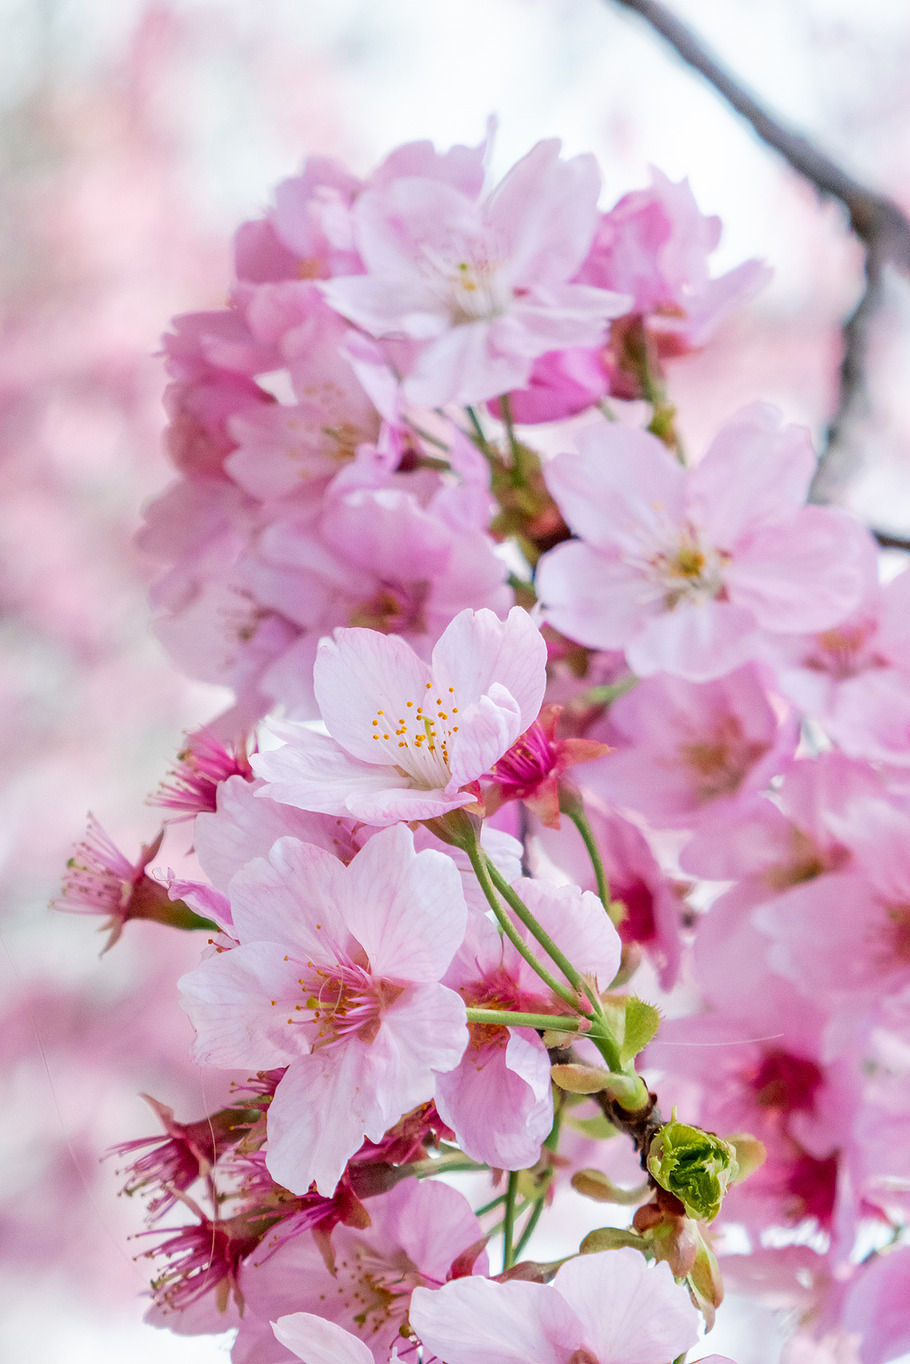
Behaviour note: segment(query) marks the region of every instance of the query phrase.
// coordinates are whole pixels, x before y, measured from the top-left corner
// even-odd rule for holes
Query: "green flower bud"
[[[660,1129],[651,1142],[647,1163],[649,1171],[658,1184],[683,1202],[687,1215],[699,1221],[711,1221],[718,1215],[726,1188],[737,1178],[738,1168],[734,1147],[716,1135],[676,1121],[675,1109],[671,1120]]]

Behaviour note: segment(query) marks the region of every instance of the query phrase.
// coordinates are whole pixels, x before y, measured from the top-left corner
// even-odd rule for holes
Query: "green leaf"
[[[599,1140],[608,1140],[618,1135],[618,1129],[611,1124],[602,1113],[590,1118],[581,1119],[570,1117],[566,1120],[569,1126],[581,1132],[587,1137]]]
[[[626,1065],[650,1042],[658,1030],[661,1019],[660,1011],[654,1006],[643,1001],[635,996],[628,996],[625,1013],[625,1025],[620,1050],[621,1064]]]

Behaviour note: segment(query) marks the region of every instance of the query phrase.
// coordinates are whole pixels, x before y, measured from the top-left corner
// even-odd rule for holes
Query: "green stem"
[[[467,1022],[491,1026],[503,1026],[526,1027],[541,1031],[572,1033],[580,1032],[581,1024],[577,1019],[569,1019],[562,1016],[537,1014],[478,1008],[467,1008]]]
[[[475,1210],[475,1216],[479,1218],[492,1211],[505,1201],[505,1195],[498,1195],[480,1208]]]
[[[419,1179],[436,1176],[443,1173],[485,1171],[490,1167],[474,1161],[461,1154],[458,1159],[449,1158],[430,1158],[420,1161],[412,1162],[407,1168],[409,1174]]]
[[[622,917],[613,906],[611,899],[609,885],[595,837],[579,798],[568,803],[564,811],[575,825],[583,841],[593,867],[599,896],[611,921],[617,926]]]
[[[558,981],[537,958],[518,933],[514,925],[498,899],[488,869],[496,870],[475,840],[464,845],[477,879],[504,933],[522,957],[546,985],[574,1011],[578,1011],[578,1000],[575,994]]]
[[[528,1219],[514,1248],[513,1257],[513,1263],[516,1261],[528,1243],[539,1221],[544,1209],[544,1201],[541,1197],[534,1206]]]
[[[450,448],[449,444],[440,438],[433,435],[416,422],[411,421],[407,423],[413,431],[424,441],[447,453],[449,452]]]
[[[487,855],[482,852],[491,881],[496,889],[521,922],[544,949],[577,993],[573,1001],[574,1007],[578,1008],[578,997],[585,995],[599,1013],[600,1002],[595,992],[572,964],[550,936],[537,921],[533,914],[514,891]]]
[[[465,410],[474,432],[475,442],[484,454],[489,457],[490,453],[490,448],[479,419],[475,410],[472,406],[466,406]]]
[[[515,1220],[515,1206],[518,1188],[518,1172],[511,1171],[508,1176],[508,1182],[505,1203],[503,1226],[503,1273],[511,1268],[514,1263],[513,1241]]]
[[[506,431],[513,462],[515,469],[520,471],[521,459],[520,446],[515,434],[513,417],[510,397],[507,393],[498,397],[501,419]]]

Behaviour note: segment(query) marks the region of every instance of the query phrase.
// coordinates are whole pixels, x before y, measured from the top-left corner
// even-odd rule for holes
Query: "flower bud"
[[[684,1206],[688,1215],[698,1221],[711,1221],[718,1215],[725,1192],[739,1172],[735,1151],[730,1144],[714,1134],[676,1121],[675,1116],[658,1131],[651,1143],[647,1162],[648,1170],[660,1186],[677,1197]]]

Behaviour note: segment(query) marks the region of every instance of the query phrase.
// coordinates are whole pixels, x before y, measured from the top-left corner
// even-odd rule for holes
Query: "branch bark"
[[[810,141],[771,115],[748,89],[720,64],[701,40],[659,0],[613,0],[616,5],[638,15],[669,44],[679,57],[707,80],[720,96],[749,123],[758,137],[823,194],[838,201],[846,209],[851,229],[866,247],[864,292],[843,329],[844,343],[838,407],[829,424],[811,495],[814,501],[826,500],[844,480],[852,456],[853,431],[869,410],[866,369],[871,324],[883,301],[885,265],[890,265],[910,276],[910,219],[893,200],[855,179]]]

